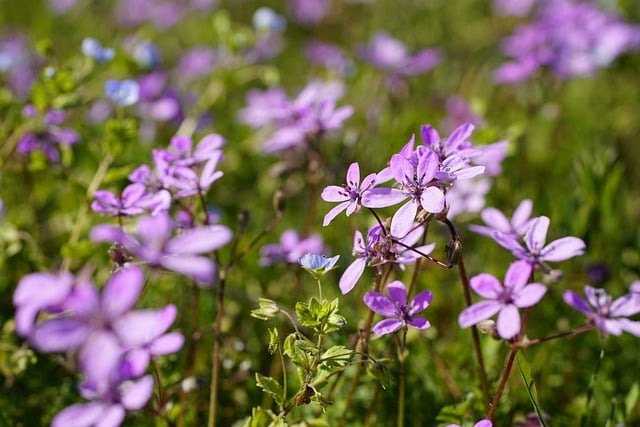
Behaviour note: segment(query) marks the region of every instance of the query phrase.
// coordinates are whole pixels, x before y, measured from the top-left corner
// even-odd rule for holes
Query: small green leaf
[[[353,350],[347,348],[341,345],[337,345],[329,348],[321,355],[321,360],[324,365],[329,368],[341,367],[346,365],[351,361],[353,354]]]
[[[271,377],[267,377],[260,374],[261,373],[256,373],[256,383],[258,387],[262,389],[265,393],[269,394],[279,406],[282,406],[284,402],[284,392],[283,388],[278,381]]]
[[[278,349],[279,345],[279,332],[277,328],[273,328],[268,330],[270,339],[268,347],[268,350],[270,354],[274,354]]]
[[[266,320],[278,314],[281,311],[275,301],[269,299],[263,298],[259,298],[258,301],[259,308],[252,310],[250,313],[251,316],[262,320]]]
[[[516,359],[519,370],[526,387],[528,394],[537,416],[541,427],[546,427],[546,426],[538,398],[536,389],[532,377],[529,363],[523,350],[518,350],[516,354]]]

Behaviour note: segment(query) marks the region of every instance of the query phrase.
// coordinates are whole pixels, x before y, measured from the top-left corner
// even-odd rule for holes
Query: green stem
[[[405,398],[406,365],[406,356],[405,351],[406,345],[407,327],[405,327],[402,333],[402,337],[400,341],[400,345],[398,350],[399,354],[400,367],[399,390],[398,403],[397,426],[400,427],[404,427]]]
[[[602,346],[597,363],[595,367],[595,370],[591,379],[589,386],[585,408],[584,412],[581,417],[581,421],[580,426],[582,427],[586,426],[587,421],[587,417],[591,403],[592,398],[594,393],[595,385],[597,381],[598,374],[605,354],[605,343],[603,340]]]
[[[216,424],[216,411],[218,396],[218,389],[220,362],[221,334],[223,313],[224,295],[226,280],[226,272],[221,272],[218,290],[218,300],[215,327],[215,334],[214,347],[212,357],[212,369],[210,389],[209,409],[208,422],[208,427],[214,427]]]

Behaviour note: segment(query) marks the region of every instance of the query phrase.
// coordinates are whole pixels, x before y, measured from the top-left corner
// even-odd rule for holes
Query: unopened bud
[[[451,265],[457,265],[462,255],[462,244],[460,241],[458,236],[455,236],[447,243],[446,248],[446,252],[447,262]]]
[[[284,192],[281,187],[275,192],[275,193],[272,200],[273,202],[273,206],[274,210],[278,216],[278,218],[282,216],[286,206],[286,198],[284,194]]]

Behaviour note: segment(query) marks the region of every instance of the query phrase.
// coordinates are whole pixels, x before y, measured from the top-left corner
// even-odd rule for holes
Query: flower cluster
[[[336,82],[330,83],[312,82],[303,89],[293,100],[289,100],[283,88],[275,87],[265,91],[253,90],[247,95],[247,106],[238,113],[240,121],[255,128],[269,127],[272,133],[263,141],[262,150],[267,153],[279,152],[305,143],[328,131],[339,129],[345,120],[353,114],[352,106],[336,107],[337,100],[342,96],[343,88],[341,84]]]
[[[138,266],[128,266],[113,274],[100,294],[94,285],[85,277],[75,277],[66,271],[58,274],[32,273],[22,278],[13,296],[13,301],[16,308],[16,330],[19,335],[26,337],[37,350],[50,353],[71,352],[75,355],[82,380],[79,386],[80,394],[90,402],[69,406],[53,418],[52,426],[59,427],[78,424],[80,419],[84,420],[86,425],[120,425],[127,410],[140,410],[152,395],[154,383],[153,378],[145,373],[152,357],[174,353],[182,347],[184,339],[181,333],[167,332],[175,319],[177,311],[175,306],[171,304],[160,310],[133,310],[134,306],[139,298],[144,284],[144,274]]]
[[[409,304],[406,286],[401,281],[397,280],[387,284],[387,290],[389,297],[375,291],[370,291],[365,294],[364,299],[365,304],[373,311],[388,318],[380,321],[373,326],[373,331],[379,335],[383,335],[392,333],[402,328],[406,328],[410,326],[420,329],[425,329],[430,326],[430,322],[423,318],[415,315],[423,311],[428,307],[432,300],[432,292],[427,290],[421,292],[416,295]]]
[[[281,262],[292,264],[298,263],[299,259],[307,253],[318,254],[327,253],[322,237],[318,234],[312,234],[306,237],[302,237],[294,230],[290,229],[284,231],[281,236],[279,243],[273,243],[265,245],[260,249],[260,265],[265,266],[272,265]]]
[[[513,59],[494,71],[494,80],[503,83],[516,83],[527,79],[543,66],[548,66],[559,79],[592,75],[597,69],[608,66],[620,55],[630,50],[634,50],[640,48],[640,27],[628,25],[612,14],[601,10],[591,2],[568,0],[541,1],[531,23],[518,27],[512,35],[505,39],[502,45],[503,52]],[[527,11],[530,2],[518,2],[526,4],[516,8],[515,12]]]
[[[76,144],[79,140],[79,136],[77,132],[71,129],[60,126],[65,119],[67,114],[64,110],[57,109],[53,109],[46,111],[43,116],[33,105],[29,104],[24,107],[22,113],[23,116],[34,121],[35,131],[27,133],[19,139],[17,146],[17,152],[25,155],[37,151],[44,153],[50,162],[57,163],[60,161],[59,146],[70,146]]]

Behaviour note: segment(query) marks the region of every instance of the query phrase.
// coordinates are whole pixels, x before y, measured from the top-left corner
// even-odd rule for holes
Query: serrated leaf
[[[278,381],[271,377],[267,377],[260,374],[259,372],[255,374],[256,379],[256,383],[258,387],[262,389],[265,393],[269,394],[279,406],[283,405],[285,396],[283,388]]]
[[[324,365],[329,368],[341,367],[346,365],[351,361],[353,354],[353,350],[349,349],[341,345],[331,347],[324,352],[321,357],[321,360]]]

